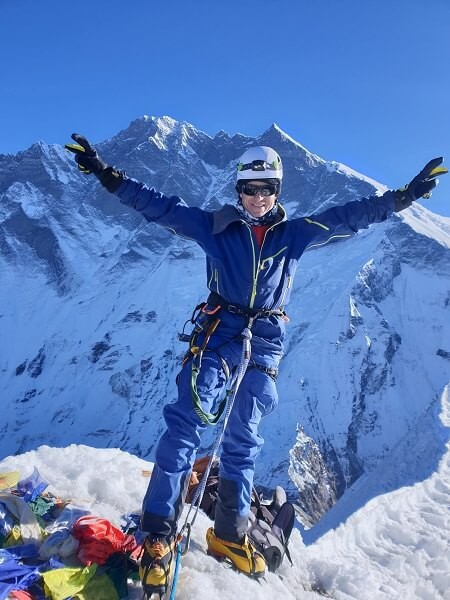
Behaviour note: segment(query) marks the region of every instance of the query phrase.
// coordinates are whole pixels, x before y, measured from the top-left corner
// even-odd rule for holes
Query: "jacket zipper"
[[[260,249],[259,248],[258,263],[256,267],[256,257],[255,250],[251,228],[245,223],[248,229],[252,246],[253,260],[253,281],[252,292],[249,305],[249,308],[253,308],[255,299],[257,292],[257,284],[259,273],[264,267],[263,266],[264,262],[269,259],[264,259],[261,264],[261,255],[266,236],[268,232],[278,224],[277,223],[268,228],[265,233]],[[272,257],[268,258],[273,258],[288,247],[284,247]]]

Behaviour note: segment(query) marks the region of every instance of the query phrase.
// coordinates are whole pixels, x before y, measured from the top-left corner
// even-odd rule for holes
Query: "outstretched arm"
[[[443,158],[437,158],[430,161],[417,176],[412,179],[410,183],[397,190],[389,190],[379,197],[373,196],[357,201],[353,201],[341,206],[333,207],[319,214],[304,218],[304,222],[309,225],[308,232],[311,237],[308,248],[320,246],[336,240],[350,237],[360,229],[366,228],[371,224],[385,221],[391,214],[408,208],[413,202],[422,197],[429,198],[432,191],[438,183],[437,176],[449,172],[446,168],[442,166]]]
[[[84,136],[74,133],[71,137],[77,144],[66,144],[65,148],[74,154],[79,170],[85,174],[94,174],[108,191],[117,195],[123,204],[129,206],[142,213],[147,220],[158,224],[182,236],[195,240],[203,247],[207,245],[212,226],[212,216],[199,208],[190,207],[178,196],[169,197],[127,176],[124,172],[106,164],[98,155],[96,150]]]

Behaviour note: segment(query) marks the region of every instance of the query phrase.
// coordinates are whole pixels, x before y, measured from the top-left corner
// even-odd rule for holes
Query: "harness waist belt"
[[[233,314],[237,314],[242,316],[256,318],[260,318],[273,316],[284,317],[285,313],[278,309],[274,310],[270,309],[258,309],[243,307],[229,303],[225,299],[215,292],[210,292],[207,301],[207,303],[215,307],[219,307]]]
[[[273,378],[275,380],[278,376],[278,369],[271,367],[260,365],[252,361],[252,364],[249,365],[249,368],[255,368],[260,371],[267,374]]]

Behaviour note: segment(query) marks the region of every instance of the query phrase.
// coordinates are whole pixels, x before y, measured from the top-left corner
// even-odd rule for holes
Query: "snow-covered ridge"
[[[434,213],[418,203],[402,214],[401,218],[416,232],[428,238],[436,241],[447,248],[450,248],[450,217],[445,217]]]
[[[350,178],[357,178],[368,183],[374,187],[380,194],[384,193],[388,188],[384,185],[371,178],[364,175],[358,172],[344,164],[339,162],[333,161],[327,161],[326,163],[327,169],[331,172],[338,172],[344,174]]]
[[[313,542],[309,540],[315,532],[303,532],[307,545],[302,540],[299,530],[294,530],[289,544],[294,567],[285,559],[278,576],[269,573],[262,585],[233,572],[205,554],[205,533],[211,523],[201,511],[193,526],[191,548],[182,560],[177,592],[178,600],[196,599],[200,588],[205,598],[221,597],[225,600],[264,600],[270,596],[299,600],[319,599],[325,596],[337,600],[438,600],[446,597],[450,584],[450,570],[448,512],[450,499],[450,401],[448,385],[436,403],[434,412],[439,415],[439,421],[427,418],[423,421],[421,430],[412,432],[410,443],[399,446],[392,457],[395,461],[386,461],[376,473],[361,480],[361,485],[334,507],[326,521],[328,531],[323,527]],[[50,483],[49,491],[58,497],[71,498],[71,506],[85,509],[96,516],[106,518],[120,528],[122,515],[139,511],[148,480],[142,473],[151,469],[152,464],[115,449],[95,449],[77,444],[62,448],[43,447],[18,456],[6,457],[0,464],[0,473],[17,469],[24,478],[36,467],[44,479]],[[415,459],[430,466],[430,473],[422,481],[383,492],[383,482],[392,477],[398,481],[398,463],[413,469]],[[141,599],[142,591],[138,583],[129,581],[129,599]],[[367,487],[378,490],[366,504]]]
[[[124,208],[93,179],[78,173],[69,154],[57,146],[43,150],[37,145],[17,156],[0,159],[0,337],[0,397],[4,400],[0,457],[31,450],[45,444],[57,447],[73,443],[102,447],[117,447],[150,460],[162,429],[161,406],[176,395],[175,377],[186,348],[176,337],[196,304],[206,298],[203,254],[196,245],[171,236]],[[359,478],[377,468],[424,415],[450,377],[450,340],[448,274],[450,266],[448,222],[417,205],[397,217],[360,233],[351,240],[308,253],[300,265],[293,301],[288,308],[287,351],[279,376],[280,410],[262,425],[266,443],[258,463],[257,484],[268,489],[281,482],[313,521],[329,507],[328,501],[344,494]],[[180,194],[190,205],[212,210],[235,199],[234,172],[238,156],[253,140],[242,136],[211,136],[170,119],[151,117],[134,121],[128,128],[99,146],[103,158],[168,194]],[[274,126],[257,138],[278,149],[286,165],[282,201],[292,219],[375,192],[371,181],[327,166]],[[165,129],[160,148],[148,140],[157,132],[156,121]]]

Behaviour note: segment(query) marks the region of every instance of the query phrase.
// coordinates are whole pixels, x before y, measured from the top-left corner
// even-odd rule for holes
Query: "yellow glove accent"
[[[448,169],[446,167],[442,166],[437,166],[430,172],[427,178],[428,179],[430,179],[438,176],[444,174],[448,173]]]
[[[85,150],[82,146],[74,144],[65,144],[65,147],[67,150],[76,154],[82,152],[83,152],[84,154]]]

